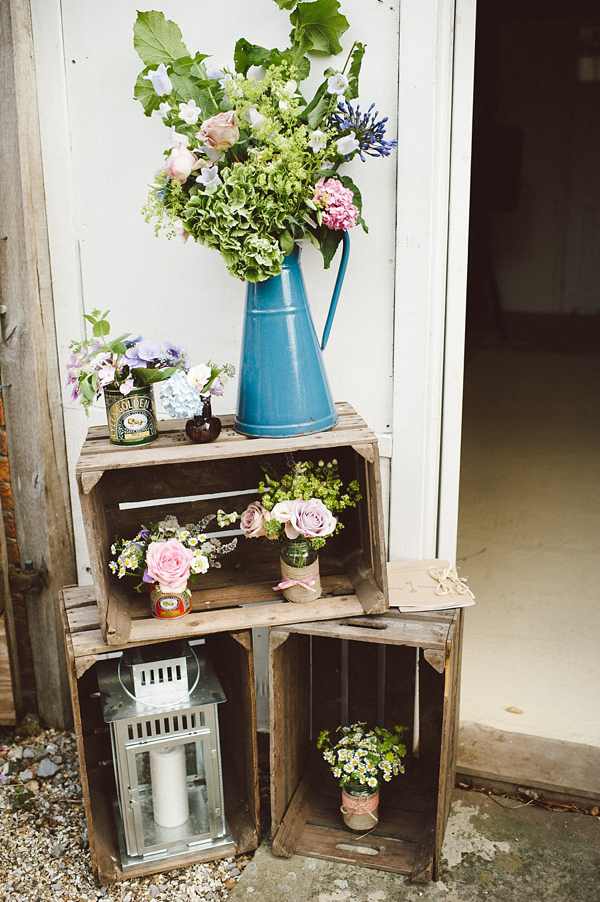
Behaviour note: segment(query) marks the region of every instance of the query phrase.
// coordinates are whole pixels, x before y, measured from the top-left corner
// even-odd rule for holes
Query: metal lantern
[[[99,661],[97,667],[104,719],[110,726],[117,795],[116,815],[123,870],[145,860],[161,859],[200,849],[218,847],[232,842],[224,811],[217,705],[227,700],[207,655],[185,640],[126,650],[122,655]]]

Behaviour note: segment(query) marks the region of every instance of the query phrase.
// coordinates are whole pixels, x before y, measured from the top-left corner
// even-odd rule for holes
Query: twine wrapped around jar
[[[371,830],[378,824],[379,789],[372,791],[355,791],[342,788],[342,804],[341,809],[345,825],[355,831]]]
[[[314,562],[304,567],[292,567],[282,560],[281,563],[282,581],[277,588],[282,589],[284,598],[289,601],[296,603],[305,603],[315,600],[321,596],[321,587],[319,571],[319,563],[318,558]]]

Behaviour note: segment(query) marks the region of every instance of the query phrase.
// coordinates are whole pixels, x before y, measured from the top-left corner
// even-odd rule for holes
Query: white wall
[[[133,86],[142,64],[133,48],[133,26],[138,8],[158,8],[180,25],[187,48],[212,54],[215,64],[232,65],[233,48],[239,36],[264,46],[288,46],[289,16],[270,0],[223,0],[208,14],[191,0],[156,0],[148,5],[137,0],[104,0],[95,3],[78,0],[32,0],[46,195],[58,335],[63,376],[70,341],[84,335],[82,313],[97,307],[110,310],[114,331],[141,332],[156,343],[168,339],[187,345],[195,363],[211,358],[238,364],[245,285],[229,276],[219,254],[195,244],[156,238],[140,213],[153,174],[161,164],[167,130],[158,117],[148,119],[133,96]],[[392,342],[394,307],[394,272],[396,155],[388,159],[352,162],[347,168],[361,189],[369,235],[355,229],[346,281],[325,358],[335,400],[348,400],[382,438],[382,453],[389,454],[388,434],[392,423]],[[341,8],[352,26],[342,40],[346,53],[356,38],[368,44],[361,75],[361,102],[367,107],[374,99],[380,112],[389,116],[389,137],[396,137],[399,0],[344,0]],[[318,334],[322,330],[335,277],[335,266],[325,273],[317,250],[303,251],[303,268]],[[64,399],[71,475],[89,424],[104,422],[104,413],[99,407],[88,421],[80,407]],[[76,499],[74,504],[81,582],[87,581],[87,555]],[[218,414],[234,410],[236,387],[234,381],[214,407]],[[312,64],[318,77],[331,60]]]

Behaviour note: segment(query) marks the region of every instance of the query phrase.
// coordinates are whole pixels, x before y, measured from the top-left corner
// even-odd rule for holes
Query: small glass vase
[[[372,788],[364,784],[347,785],[342,788],[342,802],[341,809],[345,825],[350,829],[359,832],[364,832],[373,829],[378,822],[379,788]]]
[[[202,414],[193,417],[187,420],[185,428],[186,435],[194,442],[199,443],[207,443],[215,441],[218,437],[221,431],[221,422],[219,418],[212,415],[211,400],[210,396],[207,398],[203,398],[203,405]]]
[[[171,590],[167,591],[163,591],[159,584],[152,584],[150,592],[150,605],[152,616],[158,619],[172,619],[180,617],[190,612],[192,607],[191,598],[191,592],[187,585],[184,590],[177,592]]]
[[[111,444],[123,447],[144,445],[153,442],[159,438],[157,427],[157,420],[154,402],[153,388],[151,385],[131,390],[128,395],[123,395],[115,385],[104,387],[104,395],[109,433],[109,440]]]
[[[296,540],[284,539],[281,544],[280,557],[282,580],[278,588],[282,588],[284,599],[296,603],[303,603],[315,600],[321,596],[321,586],[319,572],[319,561],[317,553],[313,548],[308,539],[299,536]]]

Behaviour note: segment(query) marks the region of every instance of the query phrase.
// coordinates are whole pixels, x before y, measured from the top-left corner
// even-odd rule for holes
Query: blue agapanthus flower
[[[361,159],[365,161],[365,155],[386,157],[390,155],[391,150],[397,146],[397,140],[388,141],[384,138],[388,116],[378,120],[378,111],[372,112],[376,104],[372,103],[367,112],[361,114],[359,104],[354,109],[349,100],[339,102],[337,110],[330,116],[330,124],[342,134],[353,133],[355,138],[359,145],[358,152]]]

